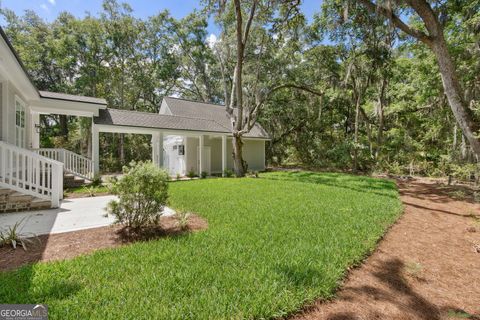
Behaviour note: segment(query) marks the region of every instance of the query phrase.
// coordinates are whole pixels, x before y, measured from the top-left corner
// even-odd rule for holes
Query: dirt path
[[[402,200],[405,206],[405,213],[386,235],[375,252],[361,267],[352,271],[339,292],[337,298],[328,302],[318,302],[301,314],[296,315],[293,319],[328,319],[332,320],[375,319],[480,319],[480,205],[473,202],[471,195],[465,200],[454,200],[452,196],[465,196],[465,190],[447,188],[429,181],[411,181],[399,184]]]

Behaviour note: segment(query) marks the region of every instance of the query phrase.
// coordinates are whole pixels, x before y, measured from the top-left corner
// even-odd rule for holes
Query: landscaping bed
[[[47,235],[42,235],[37,238],[31,238],[26,251],[20,247],[15,250],[8,246],[0,247],[0,271],[15,269],[23,265],[32,263],[68,259],[73,258],[79,255],[87,254],[100,249],[116,247],[142,240],[150,240],[163,237],[178,236],[190,232],[206,229],[208,225],[206,221],[196,215],[192,214],[189,217],[188,226],[182,231],[177,225],[177,218],[170,216],[160,218],[160,227],[150,231],[151,232],[141,236],[127,232],[126,229],[119,225],[89,229],[85,230]]]

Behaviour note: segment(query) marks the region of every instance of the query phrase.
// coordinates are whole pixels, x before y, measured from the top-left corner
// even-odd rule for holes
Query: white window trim
[[[14,98],[15,104],[15,143],[18,147],[25,148],[26,144],[26,105],[24,101],[17,95],[15,95],[15,100]],[[17,111],[23,112],[23,118],[24,119],[20,118],[20,125],[21,126],[17,125]],[[23,124],[22,122],[23,119]]]

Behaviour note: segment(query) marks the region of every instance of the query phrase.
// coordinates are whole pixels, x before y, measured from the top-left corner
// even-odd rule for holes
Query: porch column
[[[32,112],[30,117],[31,121],[30,127],[31,137],[31,147],[32,149],[36,149],[40,148],[40,134],[39,130],[40,122],[40,114],[36,112]]]
[[[163,168],[164,166],[164,136],[162,132],[159,132],[158,135],[158,164],[160,168]]]
[[[199,137],[199,155],[198,153],[199,161],[199,173],[198,171],[199,177],[203,171],[203,163],[204,141],[204,137],[205,136],[201,135]]]
[[[223,135],[222,138],[222,176],[225,176],[225,172],[227,165],[227,136]]]
[[[162,168],[164,164],[163,161],[163,133],[161,132],[156,132],[152,134],[152,163],[153,163],[159,167]]]
[[[99,130],[95,125],[93,122],[93,117],[92,119],[92,130],[91,128],[92,134],[92,155],[93,167],[94,165],[93,171],[95,175],[99,173]]]

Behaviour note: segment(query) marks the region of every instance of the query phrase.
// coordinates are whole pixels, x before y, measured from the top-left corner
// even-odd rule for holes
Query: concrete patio
[[[68,199],[63,199],[60,208],[37,211],[31,211],[0,214],[0,229],[4,229],[22,220],[19,233],[33,233],[37,235],[61,233],[100,227],[111,225],[115,220],[112,215],[106,215],[105,209],[109,201],[117,198],[114,196],[102,196],[95,197]],[[171,209],[166,206],[164,214],[168,216],[176,213]]]

